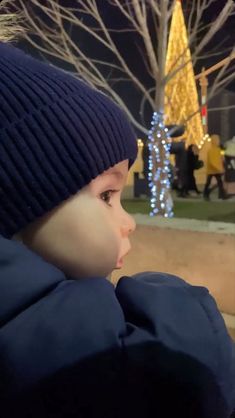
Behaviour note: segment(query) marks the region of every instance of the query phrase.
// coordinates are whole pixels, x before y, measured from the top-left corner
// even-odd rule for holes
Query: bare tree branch
[[[157,79],[158,75],[158,71],[159,71],[157,59],[154,50],[149,31],[147,22],[146,7],[143,2],[142,5],[142,11],[140,5],[140,4],[138,0],[133,0],[133,6],[136,16],[138,22],[141,29],[141,31],[143,35],[143,39],[145,46],[148,58],[150,63],[151,71],[155,78]]]
[[[231,81],[235,79],[235,71],[232,71],[234,72],[223,79],[212,86],[212,92],[209,92],[209,100],[219,92],[222,88],[224,89]]]
[[[191,12],[189,17],[188,26],[188,33],[190,34],[189,38],[189,42],[190,44],[195,40],[196,36],[198,36],[200,25],[201,27],[202,18],[205,11],[215,0],[194,0],[192,5]],[[193,19],[194,18],[194,24],[192,26]],[[195,15],[196,15],[195,19],[194,17]]]
[[[234,4],[233,0],[227,0],[222,10],[213,23],[209,30],[196,48],[195,53],[198,55],[201,51],[211,40],[218,31],[224,24],[234,10]]]
[[[210,108],[209,107],[208,112],[221,111],[226,110],[235,109],[235,105],[231,105],[227,106],[224,106],[220,107]]]
[[[3,42],[8,42],[13,40],[17,38],[20,34],[22,35],[23,28],[21,25],[21,20],[22,18],[21,13],[13,14],[15,13],[10,13],[8,9],[9,4],[9,0],[3,0],[0,4],[0,41]]]
[[[197,57],[198,59],[199,60],[209,59],[208,58],[224,55],[222,56],[227,55],[231,52],[231,48],[223,48],[225,49],[215,52],[205,53],[204,55],[200,55]],[[221,44],[222,46],[222,41]]]
[[[163,107],[166,83],[188,64],[188,60],[182,59],[186,53],[187,48],[177,57],[171,71],[166,74],[165,69],[167,42],[170,21],[176,0],[108,0],[110,7],[114,7],[123,18],[118,28],[110,26],[110,22],[106,22],[98,0],[77,0],[74,7],[66,6],[58,0],[48,0],[43,2],[39,0],[19,0],[20,5],[17,10],[21,12],[24,17],[23,26],[25,30],[24,38],[29,42],[45,57],[52,57],[64,64],[69,64],[73,73],[84,80],[95,88],[101,89],[115,100],[128,114],[134,126],[145,135],[147,131],[145,123],[143,119],[146,106],[153,110],[159,110]],[[191,0],[190,5],[191,9],[187,21],[188,31],[193,65],[200,59],[210,56],[215,57],[230,51],[226,49],[219,51],[215,49],[205,50],[209,43],[235,10],[234,0],[227,0],[215,20],[207,25],[203,24],[203,14],[216,0]],[[147,86],[141,80],[138,73],[128,60],[126,60],[118,44],[114,42],[118,35],[127,32],[136,33],[141,40],[141,57],[152,84]],[[125,83],[129,81],[139,93],[139,113],[142,123],[132,113],[125,103],[122,95],[117,93],[113,88],[116,83]],[[234,79],[234,72],[232,66],[225,66],[217,75],[210,90],[210,97]],[[79,38],[75,40],[74,32],[83,38],[86,34],[97,46],[97,57]],[[150,30],[149,21],[153,22]],[[100,58],[100,52],[102,57],[109,57],[104,59]],[[140,44],[136,47],[140,49]],[[221,48],[221,44],[216,46]]]
[[[216,90],[221,86],[226,83],[227,83],[228,80],[233,80],[231,79],[235,78],[235,71],[232,71],[232,74],[228,75],[222,79],[222,78],[226,72],[227,69],[230,64],[230,61],[226,61],[228,62],[223,66],[222,66],[215,79],[212,87],[210,91],[210,97],[212,97]],[[233,55],[232,53],[231,55]]]
[[[145,124],[144,117],[144,111],[145,105],[147,100],[146,95],[143,95],[140,106],[140,114],[142,121],[143,124]],[[155,87],[153,87],[149,89],[148,92],[150,95],[153,92],[155,92]],[[154,112],[154,109],[153,110]]]
[[[152,9],[156,15],[157,16],[160,18],[161,18],[161,12],[159,7],[156,1],[154,0],[150,0],[150,4]]]

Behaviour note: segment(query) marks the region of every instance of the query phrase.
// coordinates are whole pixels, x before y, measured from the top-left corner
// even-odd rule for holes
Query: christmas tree
[[[201,116],[199,112],[199,102],[191,56],[190,50],[188,44],[188,38],[182,7],[181,0],[177,0],[175,6],[172,17],[168,45],[166,63],[166,75],[175,71],[175,75],[167,82],[165,90],[165,124],[179,124],[186,123],[185,137],[188,145],[191,144],[195,144],[199,145],[203,137],[203,130]],[[187,120],[191,115],[195,115],[188,120]]]

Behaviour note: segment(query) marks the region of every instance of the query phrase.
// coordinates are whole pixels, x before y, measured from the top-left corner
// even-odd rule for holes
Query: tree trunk
[[[157,86],[155,98],[156,107],[156,111],[163,113],[164,109],[165,85],[165,80],[164,82],[165,74],[165,70],[167,45],[168,23],[168,19],[167,15],[168,9],[168,0],[161,0],[160,4],[160,8],[161,18],[159,23],[158,42],[158,56],[159,70],[157,82]]]

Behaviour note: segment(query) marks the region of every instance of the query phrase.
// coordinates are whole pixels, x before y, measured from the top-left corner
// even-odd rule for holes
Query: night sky
[[[229,47],[235,47],[235,15],[229,18],[222,29],[218,33],[213,39],[209,47],[210,48],[215,46],[223,42],[223,46],[221,48],[221,52]],[[209,23],[214,21],[216,17],[219,13],[226,2],[225,0],[217,0],[208,10],[204,17],[205,23]],[[224,51],[221,57],[214,57],[209,59],[206,64],[209,65],[213,64],[227,56],[229,52]],[[229,87],[235,91],[235,81],[233,81]]]

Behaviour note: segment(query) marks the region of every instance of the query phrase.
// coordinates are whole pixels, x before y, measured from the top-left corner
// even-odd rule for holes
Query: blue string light
[[[151,192],[150,205],[151,207],[150,216],[161,215],[165,217],[173,217],[173,203],[170,192],[171,188],[170,181],[170,159],[169,161],[170,153],[171,139],[168,133],[168,129],[165,127],[163,119],[163,114],[159,112],[154,112],[148,137],[149,159],[149,171],[148,176],[150,192]]]

